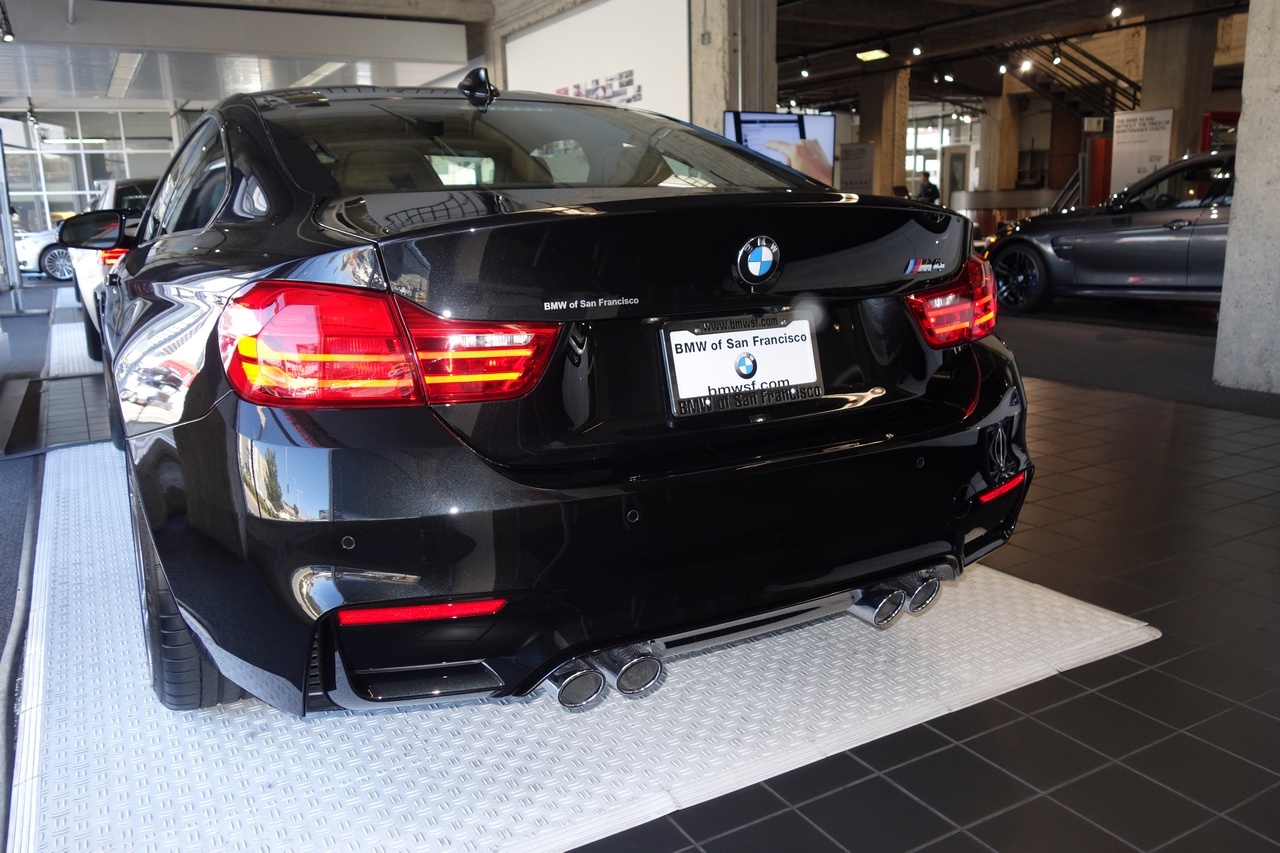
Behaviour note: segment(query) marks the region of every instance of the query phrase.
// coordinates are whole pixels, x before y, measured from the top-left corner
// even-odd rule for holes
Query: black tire
[[[86,350],[89,358],[100,363],[103,359],[102,338],[98,330],[91,320],[88,306],[82,306],[81,310],[86,342]]]
[[[1017,243],[998,250],[991,263],[996,284],[997,298],[1000,308],[1014,314],[1032,313],[1048,306],[1053,300],[1053,288],[1046,266],[1038,250],[1027,244]]]
[[[191,631],[180,612],[168,586],[148,534],[139,529],[142,610],[152,685],[161,704],[172,710],[185,711],[211,707],[243,698],[243,690],[224,676],[213,662],[195,634]]]
[[[74,271],[69,250],[62,245],[46,247],[41,253],[39,260],[39,268],[46,276],[59,281],[68,281],[72,279]]]

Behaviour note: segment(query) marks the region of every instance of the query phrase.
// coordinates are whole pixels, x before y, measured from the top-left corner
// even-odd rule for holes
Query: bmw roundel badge
[[[754,376],[757,370],[757,363],[755,358],[751,354],[747,353],[740,356],[737,360],[735,365],[735,369],[738,375],[744,379],[749,379]]]
[[[739,251],[734,269],[737,280],[752,293],[761,293],[766,291],[776,280],[781,270],[781,257],[778,245],[772,238],[765,236],[751,238]]]

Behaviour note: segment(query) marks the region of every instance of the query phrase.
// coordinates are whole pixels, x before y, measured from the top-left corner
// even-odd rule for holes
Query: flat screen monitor
[[[834,178],[835,119],[833,115],[724,111],[725,136],[753,150],[791,167],[827,184],[832,184]]]

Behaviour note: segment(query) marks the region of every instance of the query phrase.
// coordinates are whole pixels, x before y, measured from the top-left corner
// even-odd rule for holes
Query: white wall
[[[688,0],[599,0],[576,8],[545,23],[520,32],[506,41],[506,77],[508,89],[544,92],[601,96],[603,89],[614,93],[607,100],[690,120],[689,23]],[[619,76],[631,71],[630,85],[623,86]]]

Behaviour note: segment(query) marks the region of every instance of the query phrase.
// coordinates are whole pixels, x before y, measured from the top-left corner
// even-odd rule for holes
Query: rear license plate
[[[789,313],[671,322],[663,327],[672,410],[676,417],[763,407],[823,396],[812,317]]]

